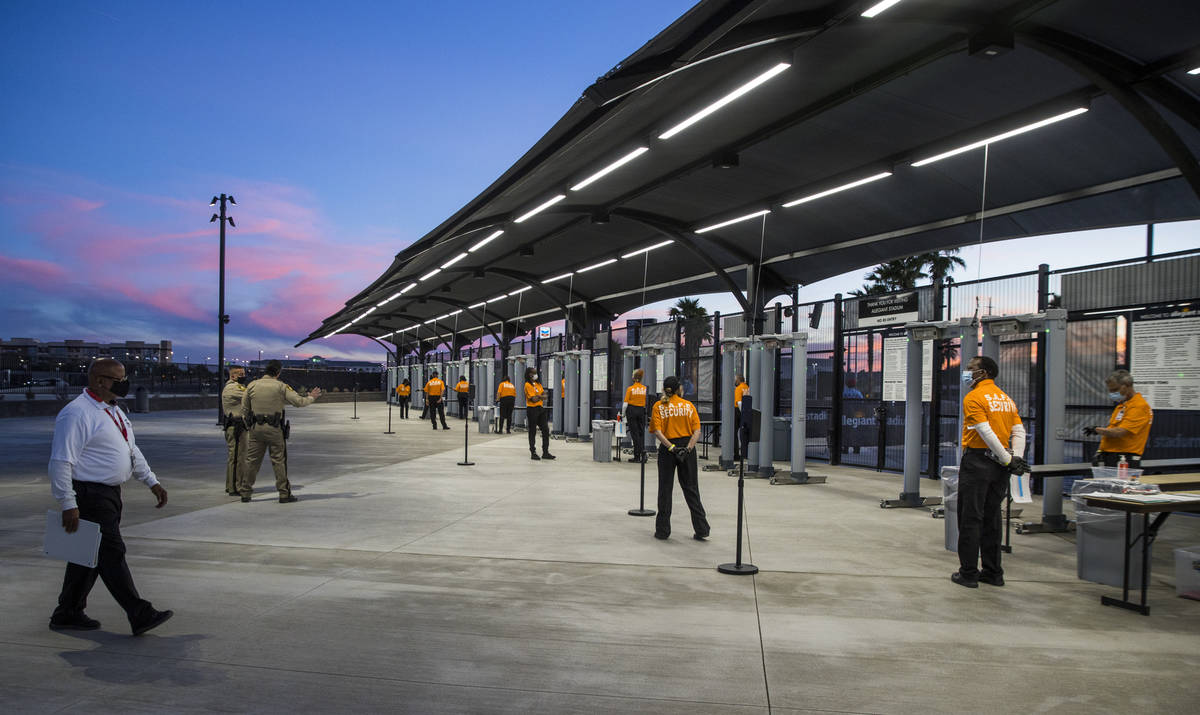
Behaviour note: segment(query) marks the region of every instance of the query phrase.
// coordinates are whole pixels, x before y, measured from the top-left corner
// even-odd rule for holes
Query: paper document
[[[1010,495],[1014,503],[1031,503],[1032,501],[1029,483],[1029,473],[1018,475],[1010,475]]]
[[[47,515],[44,549],[45,555],[52,558],[59,559],[91,568],[96,566],[99,546],[101,539],[100,527],[98,523],[80,519],[77,531],[67,534],[62,524],[62,512],[57,510],[48,510]]]
[[[1169,503],[1200,502],[1200,496],[1177,494],[1162,493],[1156,494],[1142,494],[1131,493],[1127,494],[1090,494],[1085,496],[1123,501],[1142,503]]]

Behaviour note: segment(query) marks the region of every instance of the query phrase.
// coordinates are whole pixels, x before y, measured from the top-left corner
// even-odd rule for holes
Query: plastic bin
[[[612,420],[594,420],[590,423],[592,428],[593,462],[611,462],[613,458],[613,440],[615,432],[616,422]]]
[[[492,432],[493,423],[496,407],[490,405],[476,406],[476,417],[478,421],[479,434],[488,434]]]
[[[940,471],[943,490],[944,523],[945,531],[945,547],[947,551],[957,552],[958,529],[957,506],[957,497],[959,473],[959,468],[955,466],[944,466]]]
[[[1122,479],[1119,472],[1119,469],[1115,467],[1097,466],[1091,467],[1092,479]],[[1130,468],[1126,470],[1127,475],[1123,479],[1136,480],[1143,474],[1143,469],[1134,469]]]
[[[1076,515],[1077,577],[1081,579],[1120,588],[1123,584],[1123,575],[1126,514],[1121,511],[1077,505]],[[1138,517],[1131,519],[1130,541],[1134,542],[1129,559],[1129,588],[1140,588],[1142,576],[1142,519]]]
[[[1175,549],[1176,583],[1176,592],[1178,596],[1195,600],[1200,600],[1200,546]]]

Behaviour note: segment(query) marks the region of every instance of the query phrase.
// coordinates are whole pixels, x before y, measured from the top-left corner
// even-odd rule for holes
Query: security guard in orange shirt
[[[470,386],[469,382],[465,376],[461,376],[455,387],[459,407],[460,415],[464,420],[469,418],[468,412]]]
[[[677,468],[680,486],[691,515],[695,539],[702,540],[709,536],[710,528],[698,489],[698,474],[695,445],[701,435],[699,414],[694,405],[680,395],[680,382],[676,376],[670,376],[663,380],[663,395],[653,406],[650,421],[651,433],[659,443],[658,456],[658,470],[659,480],[655,538],[668,539],[671,531],[670,519],[672,510],[673,486]]]
[[[512,417],[515,405],[516,389],[509,376],[505,375],[497,388],[496,397],[499,407],[499,421],[497,432],[505,432],[511,435],[512,423]]]
[[[546,393],[535,368],[531,367],[526,369],[524,390],[527,408],[527,427],[531,460],[548,459],[554,460],[555,456],[549,453],[548,448],[550,435],[547,412],[545,407]],[[542,437],[542,453],[539,457],[535,447],[535,432],[540,429]]]
[[[734,402],[735,409],[734,414],[734,454],[733,459],[736,461],[740,459],[747,445],[748,435],[743,434],[741,408],[743,395],[749,390],[749,386],[746,381],[744,375],[737,375],[735,379]]]
[[[999,367],[993,358],[980,356],[972,359],[963,372],[964,389],[970,389],[963,398],[964,427],[962,435],[963,453],[959,464],[958,509],[959,535],[957,549],[961,567],[950,577],[954,583],[976,589],[980,581],[996,586],[1004,586],[1001,562],[1001,506],[1007,494],[1010,475],[1028,472],[1030,468],[1023,458],[1026,434],[1015,404],[994,382]]]
[[[627,389],[624,397],[627,428],[633,445],[633,456],[627,461],[634,462],[642,462],[646,460],[645,437],[647,426],[647,417],[646,406],[647,388],[641,381],[644,375],[644,370],[639,368],[632,373],[633,382]]]
[[[1123,455],[1129,468],[1139,469],[1153,420],[1153,411],[1143,396],[1134,390],[1134,380],[1127,370],[1115,370],[1106,380],[1109,397],[1116,404],[1106,427],[1088,427],[1084,429],[1085,434],[1102,436],[1098,451],[1093,457],[1092,465],[1117,467]]]
[[[409,408],[411,401],[411,384],[410,379],[406,378],[397,386],[396,391],[401,418],[407,419],[409,415]]]
[[[429,417],[436,432],[439,418],[443,429],[449,429],[445,419],[444,402],[445,383],[438,377],[438,373],[435,369],[424,387]]]

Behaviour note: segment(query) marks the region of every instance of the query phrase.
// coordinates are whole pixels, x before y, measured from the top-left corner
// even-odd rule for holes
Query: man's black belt
[[[283,423],[283,415],[278,413],[277,414],[267,415],[252,415],[251,420],[253,424],[258,425],[266,424],[273,427],[281,427]]]
[[[987,453],[991,450],[987,448],[978,448],[964,447],[963,450],[964,453]]]

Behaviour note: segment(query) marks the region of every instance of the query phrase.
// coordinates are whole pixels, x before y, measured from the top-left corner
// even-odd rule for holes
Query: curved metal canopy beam
[[[525,284],[557,305],[569,316],[571,311],[568,305],[558,298],[545,286],[541,283],[539,278],[524,272],[498,268],[485,268],[483,271],[497,274]],[[572,290],[572,294],[583,302],[586,308],[590,306],[595,311],[603,314],[607,317],[614,315],[610,309],[585,294]],[[573,319],[567,318],[579,328],[583,328]]]

